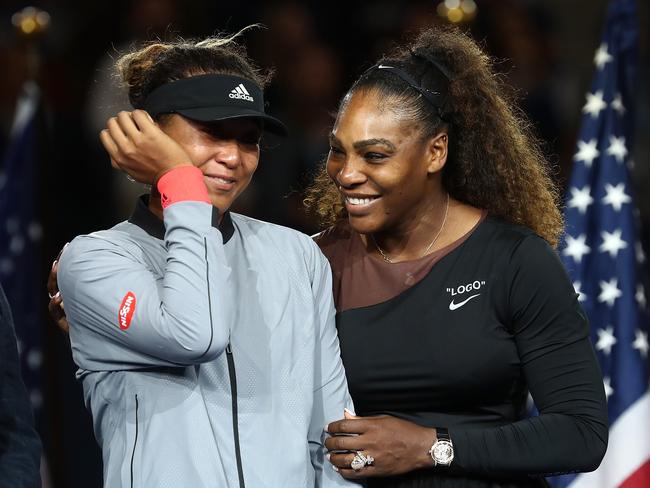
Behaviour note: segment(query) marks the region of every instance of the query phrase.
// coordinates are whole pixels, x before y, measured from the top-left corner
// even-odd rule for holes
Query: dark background
[[[45,200],[43,211],[45,253],[43,263],[42,312],[46,311],[45,281],[49,265],[62,245],[76,235],[107,227],[127,217],[141,188],[113,171],[96,138],[106,119],[128,105],[109,75],[112,59],[135,42],[173,36],[202,37],[225,31],[232,33],[251,23],[263,23],[267,28],[250,31],[243,38],[252,57],[263,67],[275,69],[275,77],[267,93],[271,112],[287,122],[293,135],[286,142],[266,141],[255,181],[237,203],[237,211],[313,233],[319,226],[301,209],[301,191],[327,151],[326,135],[340,96],[356,77],[395,42],[425,26],[442,21],[435,11],[439,1],[224,2],[201,0],[125,0],[111,1],[53,0],[32,3],[50,13],[52,25],[38,44],[41,62],[38,79],[43,92],[43,123],[41,175]],[[497,61],[496,67],[519,93],[521,107],[526,111],[543,143],[559,184],[563,185],[571,166],[584,98],[593,73],[593,53],[598,46],[607,0],[476,0],[478,8],[475,18],[463,25]],[[67,338],[44,317],[44,406],[38,411],[39,425],[44,437],[51,486],[75,488],[101,486],[101,458],[91,431],[90,417],[84,408],[80,385],[76,383]],[[17,96],[27,75],[26,44],[15,35],[10,16],[28,4],[4,0],[0,5],[0,155],[6,148]],[[650,125],[648,24],[650,8],[645,1],[638,1],[641,37],[633,179],[646,243],[650,226],[648,139],[646,133]]]

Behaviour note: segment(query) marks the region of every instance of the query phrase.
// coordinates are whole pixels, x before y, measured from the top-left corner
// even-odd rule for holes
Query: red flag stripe
[[[646,488],[650,487],[650,460],[649,460],[644,464],[624,481],[618,488]]]

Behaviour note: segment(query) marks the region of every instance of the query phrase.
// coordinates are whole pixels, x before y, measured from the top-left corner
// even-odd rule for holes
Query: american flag
[[[15,117],[6,154],[0,170],[0,279],[12,309],[22,365],[23,378],[29,392],[38,427],[40,427],[41,407],[43,402],[41,372],[43,360],[42,345],[43,311],[45,307],[42,261],[41,257],[43,232],[40,220],[41,204],[40,198],[42,193],[37,186],[40,178],[37,140],[40,91],[34,82],[29,81],[24,85],[22,94],[17,103]]]
[[[594,57],[595,75],[583,109],[583,121],[566,198],[566,232],[560,247],[561,257],[573,281],[581,303],[589,318],[592,338],[603,375],[604,390],[607,395],[610,433],[608,449],[600,468],[592,473],[562,476],[551,480],[555,487],[633,488],[650,487],[650,416],[648,318],[642,268],[645,258],[637,234],[639,224],[633,201],[628,169],[631,165],[632,129],[634,101],[632,90],[637,60],[638,31],[635,0],[613,0],[609,7],[603,37]]]

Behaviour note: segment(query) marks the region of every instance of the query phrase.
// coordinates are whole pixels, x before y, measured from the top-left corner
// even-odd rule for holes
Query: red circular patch
[[[133,292],[129,291],[124,297],[120,306],[118,314],[118,324],[121,330],[126,330],[129,328],[133,315],[135,311],[136,303],[136,298]]]

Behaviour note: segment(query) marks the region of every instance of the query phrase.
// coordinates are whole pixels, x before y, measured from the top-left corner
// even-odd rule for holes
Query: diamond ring
[[[361,452],[357,452],[354,457],[351,463],[351,468],[356,471],[360,470],[366,466],[371,466],[374,462],[374,458],[369,455],[365,455]]]

